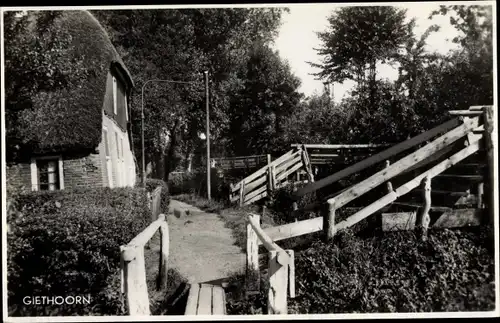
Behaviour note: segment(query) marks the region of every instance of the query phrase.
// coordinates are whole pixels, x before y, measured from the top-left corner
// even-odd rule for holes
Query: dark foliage
[[[227,314],[232,315],[261,314],[267,314],[267,300],[268,296],[269,282],[266,275],[260,275],[260,289],[258,293],[254,294],[246,295],[247,289],[246,290],[245,280],[246,274],[240,273],[232,275],[229,279],[228,286],[225,288],[227,305]]]
[[[172,195],[185,194],[196,194],[200,196],[207,196],[207,176],[206,169],[199,168],[190,173],[174,174],[170,174],[168,182]],[[236,182],[236,179],[226,174],[219,169],[211,168],[210,178],[211,186],[211,197],[216,200],[227,203],[228,201],[230,190],[230,184]]]
[[[428,242],[419,241],[413,233],[389,233],[376,237],[361,239],[347,232],[340,234],[334,242],[327,244],[316,242],[310,248],[296,256],[297,297],[289,302],[290,313],[347,313],[456,311],[491,311],[494,303],[494,260],[486,237],[487,228],[471,230],[453,230],[431,231]]]
[[[150,215],[144,190],[125,188],[111,189],[110,188],[70,191],[36,192],[20,195],[18,201],[21,216],[8,219],[11,224],[11,231],[8,236],[8,299],[10,315],[64,315],[115,314],[120,311],[118,295],[120,288],[116,277],[120,262],[119,246],[127,243],[136,235],[147,226]],[[92,305],[36,306],[25,306],[21,299],[27,295],[58,295],[62,296],[91,295]]]
[[[165,213],[167,213],[169,208],[170,200],[170,195],[169,188],[166,182],[160,179],[156,179],[148,178],[146,180],[146,189],[148,192],[152,192],[159,186],[163,187],[162,188],[161,193],[161,211]]]
[[[71,152],[79,152],[95,149],[101,140],[102,124],[102,109],[106,86],[107,75],[112,63],[117,63],[126,70],[107,34],[96,19],[86,11],[47,11],[41,12],[29,11],[26,16],[17,17],[15,12],[8,13],[6,17],[6,51],[5,55],[6,77],[6,122],[9,159],[18,158],[26,153]]]
[[[296,220],[305,220],[317,216],[310,212],[303,213],[296,217],[292,217],[293,206],[293,202],[297,202],[298,210],[309,204],[317,202],[317,194],[314,192],[301,197],[299,200],[294,199],[294,189],[292,185],[288,185],[272,192],[266,204],[273,217],[274,222],[279,225],[290,223]],[[298,188],[305,186],[304,183],[296,186]]]

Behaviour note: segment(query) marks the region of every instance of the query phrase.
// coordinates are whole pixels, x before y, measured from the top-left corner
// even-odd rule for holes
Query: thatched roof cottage
[[[50,22],[43,37],[38,36],[34,42],[25,36],[29,48],[30,44],[37,42],[32,51],[42,50],[44,46],[43,41],[57,41],[61,55],[51,59],[49,63],[67,62],[69,67],[60,68],[62,77],[66,82],[65,86],[40,87],[20,104],[21,100],[6,103],[6,110],[11,113],[7,115],[9,130],[6,140],[11,142],[6,146],[13,151],[7,153],[8,158],[7,177],[11,183],[18,184],[29,190],[51,190],[106,186],[114,187],[133,186],[136,180],[136,166],[131,143],[130,126],[130,111],[127,103],[134,84],[131,76],[100,23],[88,11],[62,11],[49,13],[49,18],[42,12],[27,12],[28,29],[33,30],[33,34],[40,33],[40,27],[36,24]],[[22,66],[27,70],[37,68],[37,66]],[[71,71],[69,76],[63,73],[67,70]]]

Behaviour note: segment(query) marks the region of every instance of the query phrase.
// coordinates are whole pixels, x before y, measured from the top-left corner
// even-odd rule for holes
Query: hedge
[[[161,193],[161,208],[162,212],[167,213],[168,211],[169,206],[170,202],[170,197],[169,188],[166,182],[160,179],[156,179],[148,178],[146,180],[146,190],[151,193],[159,186],[163,187],[162,188]],[[142,184],[137,184],[140,185]]]
[[[100,188],[71,191],[32,192],[18,197],[21,216],[7,218],[12,230],[8,235],[8,302],[9,314],[13,316],[39,315],[59,315],[120,314],[119,285],[120,245],[126,244],[148,225],[151,216],[144,190],[131,188]],[[91,305],[24,305],[22,300],[24,296],[91,296]]]
[[[495,279],[493,249],[487,238],[488,227],[472,229],[431,231],[427,242],[420,241],[412,232],[395,232],[369,238],[359,238],[348,232],[340,233],[332,243],[316,242],[306,250],[296,254],[295,267],[297,292],[295,299],[290,300],[289,307],[290,313],[313,314],[333,313],[405,312],[474,311],[490,311],[494,309],[495,299]]]

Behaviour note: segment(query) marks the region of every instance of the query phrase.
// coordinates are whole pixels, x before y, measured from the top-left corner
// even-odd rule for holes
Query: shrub
[[[21,195],[18,199],[22,217],[7,219],[16,224],[8,237],[8,302],[10,315],[62,315],[115,314],[121,311],[117,308],[119,288],[109,286],[116,283],[114,276],[119,268],[120,260],[119,246],[127,243],[136,235],[147,226],[150,215],[144,190],[128,188],[100,188],[71,191],[35,192]],[[46,296],[91,295],[92,306],[85,305],[25,306],[22,301],[23,296]]]
[[[412,232],[394,232],[367,239],[361,239],[348,232],[341,232],[333,242],[328,244],[316,242],[310,248],[296,256],[297,297],[291,301],[289,308],[291,313],[395,312],[464,311],[482,311],[493,310],[495,301],[494,292],[494,262],[492,254],[485,248],[483,235],[474,230],[446,230],[429,232],[429,239],[425,242],[418,240]]]
[[[267,202],[268,209],[272,212],[274,220],[278,225],[285,224],[292,222],[297,218],[292,217],[293,207],[293,202],[297,201],[297,206],[299,209],[307,205],[317,201],[317,196],[315,192],[305,195],[296,201],[293,197],[294,190],[292,185],[288,185],[274,191],[271,195]],[[302,220],[317,216],[313,213],[309,212],[298,215],[297,220]],[[296,186],[298,188],[303,187],[304,183]]]
[[[168,184],[173,195],[184,194],[196,194],[200,196],[207,196],[207,176],[206,169],[199,168],[190,173],[174,174],[170,175]],[[211,197],[216,200],[225,201],[229,199],[230,184],[233,178],[227,176],[221,169],[211,168]]]
[[[186,173],[173,173],[169,174],[168,184],[170,191],[172,195],[185,194],[195,193],[197,189],[198,185],[195,185],[194,178],[194,173],[184,172]]]
[[[164,212],[168,212],[169,205],[170,203],[170,199],[169,188],[166,182],[160,179],[155,179],[150,178],[146,179],[146,190],[151,193],[159,186],[163,187],[162,188],[161,193],[161,210]]]
[[[260,275],[260,291],[256,294],[246,295],[246,288],[245,281],[246,273],[236,273],[229,276],[228,285],[225,289],[226,293],[226,302],[227,314],[232,315],[261,314],[267,314],[267,305],[269,282],[266,275]]]

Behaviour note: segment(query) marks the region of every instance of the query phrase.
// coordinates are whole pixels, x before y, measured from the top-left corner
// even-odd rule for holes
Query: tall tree
[[[282,60],[278,53],[262,43],[256,43],[245,68],[240,77],[244,80],[243,87],[233,98],[231,104],[231,125],[227,134],[231,139],[233,152],[237,155],[245,155],[265,151],[269,153],[281,152],[282,148],[281,141],[283,134],[283,119],[294,112],[302,96],[297,90],[300,85],[300,80],[292,73],[289,64]]]
[[[269,42],[275,35],[280,22],[281,9],[242,9],[143,10],[117,11],[100,11],[95,13],[108,28],[126,64],[130,66],[138,88],[148,80],[153,78],[160,79],[199,81],[200,86],[153,84],[148,85],[146,110],[147,120],[146,136],[148,154],[154,152],[169,162],[164,178],[176,165],[170,161],[183,159],[204,145],[204,141],[199,139],[198,135],[205,131],[205,111],[202,72],[208,70],[210,77],[210,107],[212,148],[216,154],[225,149],[225,141],[222,135],[229,120],[228,115],[231,95],[241,89],[243,83],[236,73],[239,66],[246,64],[251,43],[258,41]],[[132,101],[136,116],[140,116],[140,93],[135,92]],[[135,134],[140,130],[140,121],[135,118]],[[167,134],[163,139],[163,145],[158,144],[163,133]]]
[[[322,63],[309,63],[313,66],[320,68],[321,72],[314,74],[321,79],[326,79],[330,82],[342,82],[346,80],[354,80],[360,85],[365,82],[367,77],[372,85],[376,79],[376,64],[380,62],[384,63],[390,60],[400,47],[408,36],[405,20],[407,11],[387,6],[374,6],[372,7],[345,7],[337,10],[328,18],[329,26],[327,31],[317,33],[322,45],[318,50],[319,55],[324,56]]]

